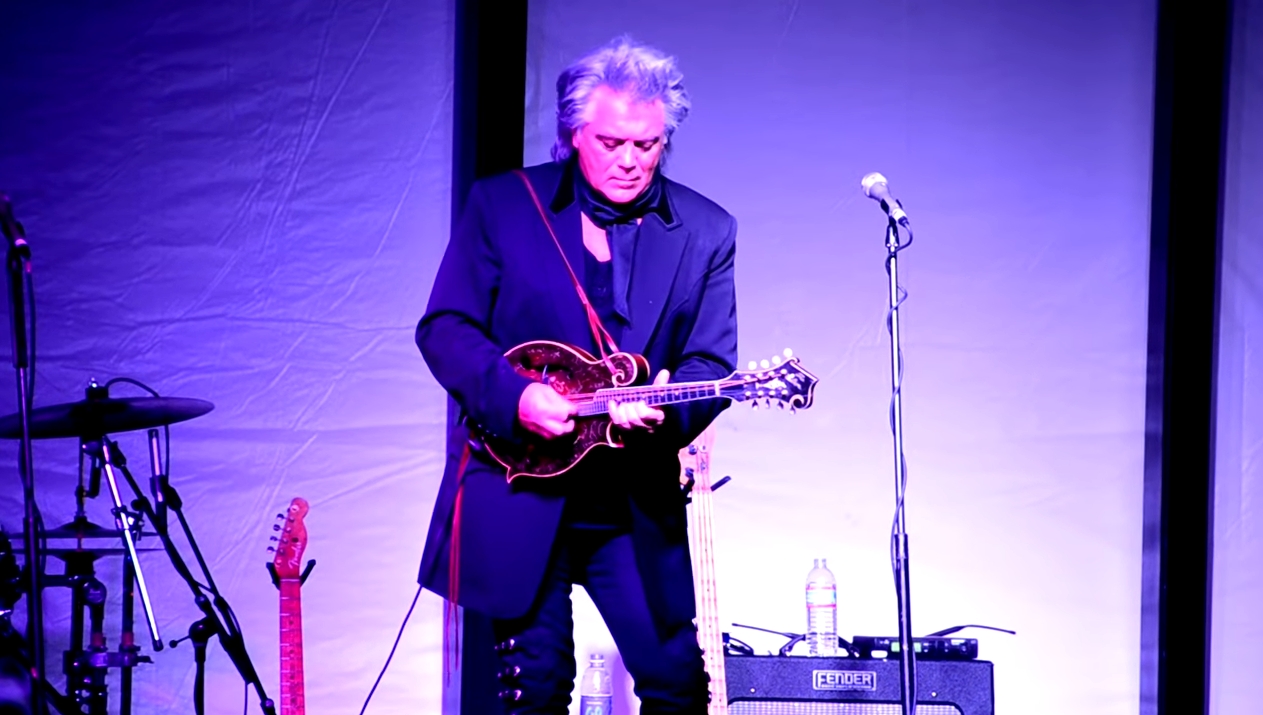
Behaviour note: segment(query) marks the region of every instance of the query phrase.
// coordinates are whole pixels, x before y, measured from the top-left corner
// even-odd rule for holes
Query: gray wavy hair
[[[574,152],[572,141],[573,134],[584,126],[588,103],[593,90],[603,85],[617,91],[629,93],[639,101],[650,102],[661,99],[665,113],[664,151],[670,148],[669,138],[689,114],[691,103],[683,84],[683,74],[679,71],[675,58],[651,47],[636,42],[628,36],[621,36],[570,65],[559,76],[557,84],[557,137],[551,152],[553,159],[559,162],[567,160]]]

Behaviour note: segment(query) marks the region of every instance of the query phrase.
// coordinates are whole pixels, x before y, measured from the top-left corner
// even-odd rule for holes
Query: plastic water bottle
[[[838,647],[837,632],[837,590],[835,577],[828,568],[826,559],[816,559],[807,577],[806,587],[807,624],[806,637],[810,656],[836,656]]]
[[[583,674],[580,690],[580,715],[610,715],[612,711],[612,682],[610,674],[605,668],[604,657],[600,654],[592,654],[590,658],[590,664]]]

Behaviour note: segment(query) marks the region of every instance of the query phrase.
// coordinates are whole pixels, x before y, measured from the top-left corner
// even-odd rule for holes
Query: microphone
[[[154,498],[154,510],[155,526],[165,531],[167,524],[167,510],[168,506],[166,498],[168,486],[168,475],[164,474],[159,444],[159,430],[149,428],[148,433],[151,469],[150,487]]]
[[[12,204],[7,195],[0,194],[0,229],[8,240],[13,251],[22,258],[29,261],[30,257],[30,249],[25,237],[25,233],[21,223],[17,222],[14,216]]]
[[[886,178],[880,173],[874,172],[862,177],[861,186],[866,196],[878,201],[883,209],[892,220],[905,227],[909,225],[909,220],[899,201],[890,194]]]

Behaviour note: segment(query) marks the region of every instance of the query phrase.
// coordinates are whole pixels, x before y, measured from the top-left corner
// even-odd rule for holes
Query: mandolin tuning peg
[[[762,369],[766,369],[770,367],[770,363],[769,361],[765,359],[760,362],[760,366]]]
[[[270,546],[265,550],[270,553],[274,553],[275,551],[275,547]]]
[[[795,406],[791,405],[789,408],[790,413],[792,414],[796,414],[797,410]]]
[[[749,361],[748,365],[748,369],[751,370],[755,370],[757,367],[757,363],[754,361]]]
[[[774,355],[772,358],[772,364],[778,366],[782,363],[782,358],[778,355]]]
[[[281,529],[280,525],[273,524],[272,529],[274,531],[280,531]]]
[[[770,409],[771,405],[771,403],[770,398],[766,398],[765,401],[765,408]]]
[[[751,403],[752,409],[757,411],[759,409],[759,405],[756,397],[755,399],[751,400]]]
[[[271,536],[273,537],[269,537],[269,540],[275,542],[279,542],[279,538],[275,536]]]
[[[785,403],[782,401],[778,401],[777,404],[778,408],[783,410],[785,407]]]
[[[783,352],[785,358],[792,358],[793,356],[793,351],[789,348],[787,347]]]

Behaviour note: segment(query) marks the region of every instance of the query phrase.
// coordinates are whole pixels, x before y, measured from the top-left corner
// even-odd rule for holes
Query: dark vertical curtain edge
[[[524,147],[527,31],[527,0],[455,0],[452,180],[452,226],[457,223],[472,183],[479,179],[522,166]],[[443,715],[487,715],[504,710],[496,694],[499,689],[490,620],[461,608],[459,636],[460,661],[451,683],[444,683]],[[458,454],[463,445],[453,443],[449,434],[448,454]],[[448,421],[456,415],[456,403],[448,398]]]
[[[1222,214],[1226,106],[1232,13],[1230,0],[1210,0],[1195,6],[1170,0],[1159,0],[1156,43],[1151,208],[1151,237],[1142,564],[1140,711],[1143,715],[1206,713],[1209,705],[1210,593],[1213,548],[1215,376]]]

